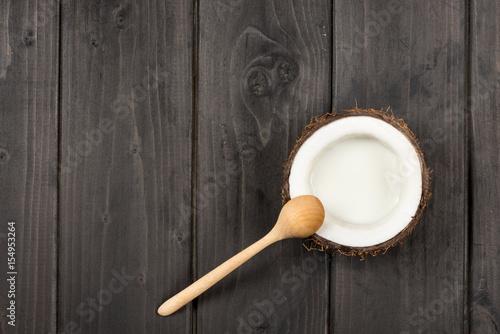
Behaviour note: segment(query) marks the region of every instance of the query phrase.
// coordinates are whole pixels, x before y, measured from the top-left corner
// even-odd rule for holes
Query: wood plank
[[[500,154],[500,121],[498,117],[498,110],[500,106],[500,97],[498,93],[500,86],[500,4],[496,1],[472,1],[471,18],[472,22],[471,31],[471,113],[472,117],[470,121],[472,133],[471,152],[471,189],[472,193],[471,204],[472,231],[471,244],[471,270],[469,290],[470,302],[470,327],[471,333],[500,333],[500,266],[499,262],[500,248],[500,227],[498,223],[500,212],[499,204],[500,200],[500,174],[499,170]]]
[[[0,333],[39,333],[56,332],[56,277],[57,273],[56,256],[57,207],[58,111],[58,95],[59,13],[57,3],[52,1],[21,1],[0,1],[0,232],[0,267],[2,271],[0,285],[1,296]],[[7,269],[7,240],[10,245],[13,241],[7,239],[7,224],[10,220],[15,222],[15,269]],[[17,272],[15,283],[15,298],[8,297],[10,286],[7,281],[7,271]],[[15,301],[15,327],[9,325],[7,315],[12,313],[7,308],[11,300]]]
[[[419,139],[429,168],[433,170],[430,203],[413,233],[406,238],[403,244],[375,257],[368,256],[364,261],[339,255],[332,258],[331,303],[331,328],[333,333],[463,333],[464,276],[466,232],[465,148],[464,106],[465,86],[465,10],[463,1],[436,2],[432,1],[368,1],[335,1],[336,59],[335,63],[334,106],[339,110],[353,107],[356,98],[360,107],[384,108],[391,106],[396,117],[404,119]]]
[[[283,165],[297,138],[312,117],[331,110],[331,4],[327,1],[302,2],[298,1],[205,1],[200,3],[199,90],[198,103],[197,244],[197,276],[201,276],[228,258],[265,235],[273,226],[280,210]],[[197,325],[199,332],[222,333],[250,333],[257,332],[280,333],[324,333],[328,327],[328,253],[307,252],[299,240],[289,240],[269,247],[201,296],[197,302]]]
[[[178,333],[191,331],[191,308],[165,319],[157,315],[156,309],[168,297],[189,283],[191,274],[191,177],[192,43],[193,1],[166,2],[72,1],[64,4],[62,13],[63,23],[62,95],[63,101],[62,132],[60,301],[59,328],[68,332],[97,333]],[[189,209],[180,214],[185,205]]]

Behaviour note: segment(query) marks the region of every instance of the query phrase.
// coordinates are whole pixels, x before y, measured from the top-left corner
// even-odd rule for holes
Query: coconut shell
[[[304,245],[309,250],[314,249],[322,251],[340,252],[342,254],[354,256],[359,254],[363,259],[366,254],[376,255],[381,251],[385,252],[388,249],[403,241],[406,236],[411,233],[419,220],[431,194],[429,193],[430,181],[430,172],[426,165],[422,151],[414,134],[402,119],[397,119],[391,114],[389,114],[389,107],[387,110],[361,109],[356,107],[355,109],[349,110],[336,114],[330,113],[319,116],[313,118],[311,122],[305,129],[293,148],[285,165],[284,174],[284,182],[282,190],[282,198],[284,204],[290,200],[289,183],[289,178],[291,170],[296,154],[304,142],[310,137],[320,128],[330,123],[346,117],[366,116],[376,118],[388,123],[393,126],[403,134],[411,143],[414,146],[419,158],[422,175],[422,191],[419,205],[411,221],[407,224],[405,228],[392,238],[382,243],[366,247],[353,247],[342,245],[326,239],[315,234],[308,238]]]

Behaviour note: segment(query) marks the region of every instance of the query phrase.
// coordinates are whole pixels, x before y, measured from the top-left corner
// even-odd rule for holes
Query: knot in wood
[[[248,91],[251,95],[260,96],[268,95],[270,93],[272,85],[271,78],[269,74],[267,69],[259,66],[252,69],[249,72],[246,79],[246,86]]]
[[[115,26],[119,29],[124,29],[127,25],[127,16],[125,11],[118,11],[120,12],[116,13],[114,23],[115,21]]]
[[[298,71],[298,67],[296,63],[290,60],[288,60],[284,58],[282,58],[278,63],[277,70],[278,76],[281,82],[288,83],[292,81],[297,77]]]
[[[29,28],[25,30],[23,34],[23,43],[26,47],[30,47],[34,45],[35,41],[35,34],[33,29]]]
[[[0,164],[4,164],[5,163],[9,160],[10,160],[10,156],[7,150],[0,148]]]
[[[134,154],[134,155],[139,153],[140,152],[140,148],[139,145],[135,144],[132,144],[130,147],[130,153]]]

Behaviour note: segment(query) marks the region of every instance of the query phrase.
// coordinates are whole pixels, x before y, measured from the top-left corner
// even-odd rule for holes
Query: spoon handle
[[[272,231],[261,239],[234,256],[223,263],[196,281],[174,296],[169,299],[160,306],[158,310],[158,314],[164,316],[170,315],[197,297],[223,278],[248,260],[263,249],[281,239]]]

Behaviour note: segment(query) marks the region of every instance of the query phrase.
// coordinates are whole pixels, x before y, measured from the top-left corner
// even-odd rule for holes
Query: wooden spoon
[[[165,316],[170,315],[194,299],[256,254],[269,245],[280,240],[291,238],[305,238],[313,234],[320,228],[323,223],[325,214],[323,206],[319,199],[310,195],[302,195],[294,198],[284,205],[281,211],[276,224],[272,230],[264,237],[228,260],[162,304],[158,310],[158,314]]]

